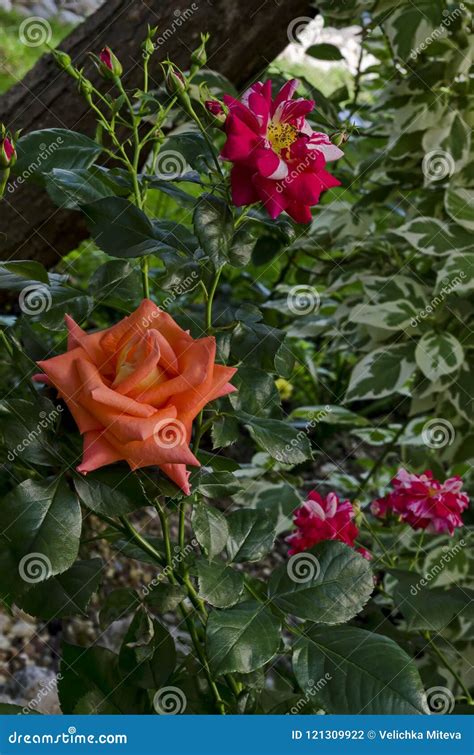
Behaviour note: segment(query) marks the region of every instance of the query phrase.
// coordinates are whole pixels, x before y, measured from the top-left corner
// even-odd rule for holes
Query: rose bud
[[[57,65],[62,69],[68,73],[75,78],[79,77],[78,73],[73,66],[71,57],[66,53],[59,50],[52,50],[51,52],[54,58]]]
[[[10,138],[6,135],[4,135],[0,142],[0,167],[5,168],[9,168],[13,166],[16,161],[17,156],[16,151],[12,142]]]
[[[165,77],[165,82],[167,90],[170,95],[179,95],[185,93],[188,87],[186,80],[182,73],[177,69],[170,66],[167,71]]]
[[[226,121],[227,117],[227,113],[222,104],[217,100],[207,100],[204,102],[204,106],[207,112],[207,118],[209,123],[214,126],[218,128],[222,128]]]
[[[201,44],[191,55],[192,70],[197,69],[206,65],[207,59],[206,44],[210,36],[201,34]]]
[[[103,77],[109,79],[114,79],[119,77],[122,75],[123,69],[120,62],[109,47],[104,47],[99,54],[99,70]]]

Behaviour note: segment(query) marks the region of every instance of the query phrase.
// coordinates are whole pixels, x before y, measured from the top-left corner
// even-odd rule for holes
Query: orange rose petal
[[[160,347],[159,342],[154,331],[150,331],[143,337],[143,342],[147,355],[136,367],[131,374],[120,382],[114,381],[111,387],[114,390],[123,395],[127,394],[146,379],[158,364],[160,359]]]
[[[181,464],[164,464],[160,466],[161,471],[171,479],[186,495],[190,495],[191,491],[188,479],[189,481],[190,472],[186,470],[186,466]]]
[[[84,359],[87,357],[82,348],[76,348],[71,351],[48,360],[37,362],[38,366],[45,371],[45,379],[56,388],[60,397],[65,401],[75,420],[81,433],[97,429],[101,426],[94,417],[82,406],[78,402],[81,391],[81,383],[75,368],[75,361],[82,354]]]
[[[98,366],[103,364],[106,358],[104,353],[100,346],[100,339],[102,336],[102,331],[90,334],[88,334],[76,323],[72,317],[66,314],[65,321],[68,331],[68,340],[67,345],[68,351],[72,351],[73,349],[78,347],[83,348],[91,360]]]
[[[96,367],[91,363],[86,360],[77,360],[76,365],[82,387],[82,392],[87,394],[96,401],[109,407],[131,415],[134,417],[148,417],[157,412],[155,408],[144,403],[139,403],[128,397],[124,396],[109,388],[102,382],[102,378]]]
[[[145,440],[127,443],[123,447],[124,456],[130,465],[132,469],[137,469],[142,467],[155,465],[160,466],[165,463],[176,464],[188,464],[192,466],[200,466],[200,463],[194,455],[186,443],[177,446],[161,444],[161,446],[153,436]]]
[[[213,338],[203,338],[186,345],[182,342],[178,343],[177,351],[181,353],[179,364],[181,375],[146,391],[140,395],[140,400],[159,406],[170,397],[181,393],[204,382],[214,359],[215,349],[215,342]]]
[[[144,299],[136,310],[132,314],[125,318],[115,325],[103,332],[101,340],[101,346],[108,355],[116,355],[121,347],[119,345],[124,337],[142,334],[152,324],[154,320],[158,318],[160,311],[156,305],[148,299]]]
[[[85,474],[101,467],[123,459],[123,457],[105,438],[102,432],[94,431],[84,433],[83,442],[83,458],[80,465],[75,469],[79,472]]]

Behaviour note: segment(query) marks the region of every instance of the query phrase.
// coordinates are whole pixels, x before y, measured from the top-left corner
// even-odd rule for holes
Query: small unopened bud
[[[186,92],[188,87],[186,80],[183,74],[178,70],[170,66],[166,73],[165,82],[168,93],[172,95],[178,95]]]
[[[120,62],[109,47],[104,47],[99,54],[99,71],[104,78],[109,79],[114,79],[119,77],[122,75],[123,69]]]
[[[227,114],[222,103],[217,100],[206,100],[204,104],[208,114],[208,118],[213,124],[218,127],[222,126],[226,122]]]
[[[341,146],[347,142],[349,138],[349,134],[348,133],[344,131],[339,131],[341,132],[336,132],[331,138],[332,143],[336,146],[340,147]]]
[[[57,65],[62,69],[75,78],[79,75],[72,64],[72,60],[70,56],[66,53],[59,50],[53,50],[51,51]]]
[[[91,99],[94,88],[92,82],[85,78],[80,77],[79,86],[79,90],[82,96],[87,100]]]
[[[17,158],[17,154],[13,143],[10,137],[5,134],[0,141],[0,167],[5,169],[6,168],[11,168],[15,163]]]
[[[155,50],[155,46],[152,40],[153,39],[148,38],[142,43],[143,55],[149,57],[153,54]]]
[[[191,70],[193,70],[193,67],[199,68],[205,66],[207,62],[206,44],[210,35],[201,35],[201,44],[196,50],[192,52],[191,57],[191,62],[192,66]]]

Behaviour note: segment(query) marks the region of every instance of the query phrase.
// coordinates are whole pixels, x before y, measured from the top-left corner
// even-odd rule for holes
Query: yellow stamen
[[[274,150],[278,153],[292,145],[298,139],[298,131],[295,126],[288,123],[279,122],[275,123],[270,121],[267,132],[267,137],[271,143]]]

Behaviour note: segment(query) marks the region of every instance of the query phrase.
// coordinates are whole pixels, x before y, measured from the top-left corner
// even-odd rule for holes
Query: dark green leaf
[[[199,595],[211,605],[220,608],[227,608],[237,603],[244,589],[244,577],[242,573],[236,571],[222,562],[208,562],[202,559],[198,564]]]
[[[16,601],[20,608],[30,615],[49,621],[77,614],[84,614],[92,594],[97,590],[100,582],[103,563],[101,559],[96,558],[91,560],[76,561],[70,569],[37,585],[33,585],[29,590]]]
[[[224,201],[210,194],[203,194],[200,199],[195,209],[193,219],[195,232],[203,250],[209,257],[216,269],[226,263],[233,235],[233,221],[232,214]]]
[[[348,714],[353,715],[386,714],[390,715],[426,713],[423,688],[416,666],[406,653],[392,640],[384,636],[350,626],[332,627],[330,631],[323,627],[313,627],[305,630],[306,637],[298,640],[294,650],[293,668],[302,691],[315,690],[314,698],[328,714]]]
[[[27,133],[19,139],[16,145],[18,159],[14,167],[15,175],[41,182],[44,174],[49,173],[55,168],[68,169],[87,168],[94,162],[102,151],[101,146],[83,134],[66,129],[52,128]]]
[[[230,559],[235,562],[256,561],[263,557],[271,550],[276,534],[276,515],[259,510],[241,509],[230,514],[227,518],[229,530],[229,536],[227,547]]]
[[[311,449],[307,434],[303,431],[295,429],[286,422],[272,419],[267,419],[248,415],[240,412],[237,416],[247,428],[254,439],[270,456],[280,462],[294,465],[304,462],[311,457]]]
[[[226,517],[218,510],[210,506],[202,505],[196,505],[193,510],[192,519],[192,524],[194,532],[199,543],[206,552],[210,561],[223,550],[226,544],[228,537],[228,526]]]
[[[346,545],[337,541],[324,541],[310,550],[293,555],[285,565],[277,568],[273,573],[269,583],[269,598],[282,610],[300,618],[327,624],[335,624],[348,621],[361,611],[373,591],[373,576],[367,560]]]
[[[143,609],[139,609],[132,622],[123,640],[119,656],[119,666],[121,671],[127,679],[127,684],[136,685],[145,689],[158,689],[164,684],[174,669],[176,661],[176,653],[173,639],[167,630],[157,621],[151,619]]]
[[[280,640],[280,621],[266,608],[255,601],[248,601],[228,609],[215,611],[211,613],[207,623],[206,631],[208,655],[212,672],[217,675],[236,672],[249,673],[259,668],[272,659],[278,651]]]

